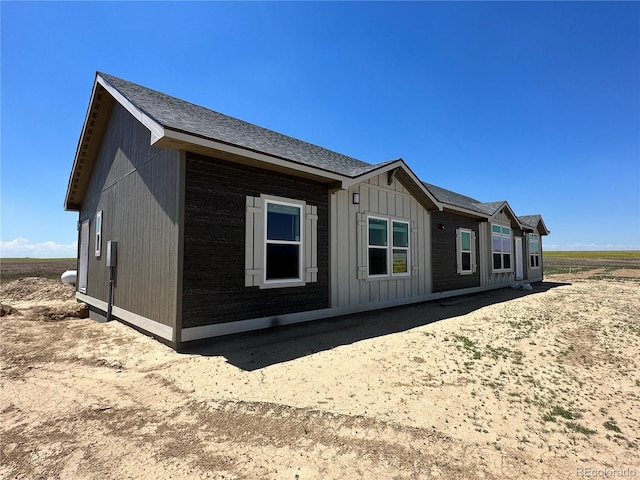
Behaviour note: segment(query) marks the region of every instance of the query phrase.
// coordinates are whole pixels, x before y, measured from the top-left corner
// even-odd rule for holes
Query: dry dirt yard
[[[548,278],[531,292],[503,290],[473,296],[445,305],[435,302],[220,339],[180,354],[120,323],[100,324],[83,317],[70,289],[54,280],[27,278],[2,285],[0,422],[2,431],[0,477],[22,479],[352,479],[601,478],[640,477],[640,279],[602,280],[566,276]]]

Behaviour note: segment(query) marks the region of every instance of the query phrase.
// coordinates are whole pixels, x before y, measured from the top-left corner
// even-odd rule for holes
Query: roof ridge
[[[322,160],[334,167],[339,167],[336,172],[356,176],[361,171],[365,172],[379,165],[370,163],[307,141],[299,139],[259,125],[236,118],[209,108],[115,76],[101,72],[96,72],[129,101],[163,126],[189,133],[196,133],[220,141],[226,141],[291,160],[323,168]],[[204,122],[205,117],[215,117],[223,125],[217,127],[210,122]],[[301,146],[306,152],[306,158],[302,161],[296,157]],[[179,107],[183,110],[189,110],[189,115],[181,115],[175,107]],[[165,104],[173,104],[173,110],[157,104],[161,102]],[[270,150],[282,150],[278,152],[269,151],[274,145],[283,147]],[[234,137],[233,141],[220,137]],[[237,132],[241,131],[252,135],[243,135]],[[145,105],[145,100],[149,101],[152,105]],[[156,103],[149,97],[155,97]],[[261,137],[270,137],[268,141]],[[294,145],[299,148],[290,148]]]

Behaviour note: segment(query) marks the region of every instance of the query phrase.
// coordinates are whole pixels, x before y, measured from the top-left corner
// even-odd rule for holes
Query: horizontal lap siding
[[[183,306],[183,328],[287,314],[329,307],[328,276],[328,194],[326,186],[313,181],[225,161],[188,153],[186,167],[184,229]],[[261,289],[257,287],[245,287],[245,245],[246,197],[265,194],[301,200],[318,207],[318,281],[299,287]]]
[[[150,146],[150,132],[129,114],[123,107],[116,103],[113,107],[81,209],[80,220],[90,219],[89,253],[87,294],[92,297],[107,302],[109,270],[106,266],[106,245],[109,240],[117,241],[117,263],[113,300],[115,306],[166,325],[173,326],[175,318],[177,291],[178,220],[179,152]],[[95,256],[95,220],[97,211],[103,211],[102,254],[99,258]]]
[[[476,257],[478,265],[475,273],[467,275],[461,275],[457,273],[456,229],[465,228],[476,232],[476,238],[479,239],[479,229],[477,220],[466,217],[444,212],[433,212],[431,216],[431,239],[432,257],[431,261],[433,292],[440,292],[480,286],[480,277],[481,259],[479,241],[476,239]]]

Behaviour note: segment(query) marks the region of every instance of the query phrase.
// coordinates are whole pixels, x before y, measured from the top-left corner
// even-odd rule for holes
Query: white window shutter
[[[357,277],[359,279],[365,279],[367,274],[368,266],[368,229],[366,215],[363,213],[357,213],[357,238],[358,236],[357,261],[358,268]]]
[[[245,262],[245,286],[260,286],[263,272],[264,240],[264,213],[263,200],[259,197],[246,196],[246,203]]]
[[[417,225],[415,221],[411,221],[410,226],[411,230],[410,251],[409,253],[411,261],[411,275],[415,278],[418,274],[419,269],[418,256],[418,247],[417,249],[418,241],[418,230]]]
[[[317,206],[307,204],[305,207],[305,219],[304,242],[305,268],[305,279],[306,283],[317,282],[317,274],[318,270],[317,261],[317,222],[318,218],[317,211]]]
[[[471,235],[471,255],[472,271],[474,274],[477,270],[476,249],[476,232],[472,230]]]
[[[456,251],[457,267],[456,272],[459,274],[463,273],[462,272],[462,252],[461,233],[460,228],[456,229]]]

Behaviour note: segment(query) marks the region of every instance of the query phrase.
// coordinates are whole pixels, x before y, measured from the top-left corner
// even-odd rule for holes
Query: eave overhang
[[[326,170],[262,152],[235,145],[215,139],[207,138],[165,126],[162,137],[152,137],[152,144],[159,147],[177,150],[183,150],[223,159],[257,167],[312,179],[323,183],[336,184],[342,189],[342,182],[348,180],[349,177]]]
[[[398,178],[410,192],[427,210],[431,211],[435,210],[442,211],[442,206],[430,192],[426,188],[404,161],[402,158],[397,160],[383,163],[375,166],[363,173],[343,181],[342,188],[347,189],[357,184],[361,183],[386,172],[390,180],[394,177]]]
[[[312,179],[330,185],[333,190],[345,188],[343,183],[352,181],[351,177],[296,161],[253,150],[210,138],[200,136],[163,125],[124,96],[98,73],[95,80],[87,112],[77,148],[64,202],[65,210],[79,211],[82,203],[110,112],[112,105],[117,102],[150,131],[150,144],[168,149],[189,151],[262,168]]]
[[[448,212],[459,214],[466,216],[484,220],[486,221],[491,217],[484,213],[478,211],[465,208],[457,205],[446,203],[440,203],[443,207],[443,211]]]

